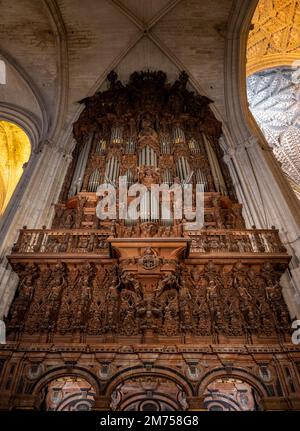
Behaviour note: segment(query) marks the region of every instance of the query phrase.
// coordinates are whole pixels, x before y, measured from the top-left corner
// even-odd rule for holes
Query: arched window
[[[0,216],[4,212],[23,173],[24,167],[30,158],[31,150],[30,140],[24,131],[18,126],[12,123],[5,121],[0,121]]]

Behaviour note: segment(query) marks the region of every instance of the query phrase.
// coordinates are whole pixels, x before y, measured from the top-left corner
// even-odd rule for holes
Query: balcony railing
[[[36,230],[26,229],[22,229],[17,242],[12,249],[12,254],[25,254],[29,253],[36,254],[45,253],[49,254],[58,253],[77,254],[81,253],[102,254],[108,253],[109,249],[108,237],[112,238],[118,235],[99,229],[64,229],[50,230],[42,229]],[[286,250],[280,240],[277,230],[259,230],[255,229],[251,230],[223,230],[207,229],[205,230],[184,232],[184,237],[190,238],[190,253],[265,253],[286,254]],[[146,239],[151,242],[151,236]],[[157,237],[154,234],[153,240]],[[133,239],[129,236],[128,240]]]
[[[74,229],[49,230],[43,229],[38,230],[22,229],[17,242],[12,249],[12,254],[34,253],[64,253],[73,254],[83,253],[102,254],[108,252],[108,244],[106,240],[109,236],[98,230]]]
[[[249,253],[287,253],[286,249],[281,242],[279,236],[278,231],[274,229],[270,230],[208,230],[197,233],[189,232],[189,236],[191,240],[190,253],[197,253],[222,252]]]

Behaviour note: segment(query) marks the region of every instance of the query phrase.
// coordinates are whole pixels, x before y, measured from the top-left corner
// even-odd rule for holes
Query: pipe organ
[[[139,166],[150,166],[157,167],[157,155],[153,148],[152,148],[148,145],[141,149],[141,150],[139,154]]]
[[[108,89],[82,101],[86,105],[74,127],[75,149],[55,213],[51,229],[22,229],[8,260],[20,278],[19,286],[6,322],[8,343],[0,352],[0,363],[8,361],[0,385],[7,388],[7,402],[10,409],[19,408],[21,399],[23,408],[37,408],[41,396],[29,397],[30,389],[40,387],[55,370],[55,365],[69,373],[76,367],[100,385],[96,406],[117,409],[126,404],[126,396],[144,384],[143,401],[153,393],[152,402],[163,393],[164,401],[173,399],[170,409],[204,409],[203,398],[192,395],[198,387],[210,387],[211,375],[245,379],[257,391],[263,406],[289,408],[298,402],[292,386],[287,387],[282,373],[289,371],[300,380],[300,352],[291,342],[291,320],[281,292],[280,279],[288,265],[290,259],[276,229],[246,229],[242,212],[242,205],[238,202],[219,142],[223,128],[210,109],[211,100],[192,91],[186,73],[182,72],[174,83],[168,83],[165,72],[133,72],[127,84],[121,83],[113,71],[108,76]],[[178,218],[173,217],[183,190],[190,184],[195,188],[196,183],[204,184],[204,226],[192,230],[184,214]],[[104,220],[98,218],[96,209],[100,199],[95,192],[102,182],[115,186],[117,211]],[[153,185],[170,185],[174,183],[178,194],[170,192],[170,215],[162,216],[162,193],[156,200],[150,192]],[[119,176],[127,178],[128,187],[136,184],[145,191],[138,206],[130,206],[138,196],[126,195],[126,189],[119,190]],[[18,384],[9,387],[12,369]],[[127,205],[129,210],[124,219],[118,215]],[[192,194],[193,211],[196,197]]]
[[[107,160],[104,177],[105,178],[105,182],[107,182],[111,184],[116,184],[118,181],[120,164],[119,160],[116,157],[112,156]]]
[[[214,129],[206,127],[205,122],[200,122],[194,117],[189,120],[186,110],[192,108],[181,106],[181,95],[177,100],[175,94],[171,94],[172,98],[172,103],[154,107],[158,112],[151,110],[140,111],[140,104],[137,109],[132,104],[129,84],[126,89],[129,102],[127,108],[122,105],[123,113],[103,115],[103,126],[99,117],[96,133],[93,126],[93,131],[89,134],[84,133],[84,137],[80,135],[80,131],[75,133],[79,144],[83,139],[86,141],[78,157],[74,168],[73,179],[68,194],[69,198],[85,190],[94,193],[98,184],[102,181],[117,185],[119,175],[127,175],[128,185],[132,185],[137,177],[139,169],[146,166],[157,169],[158,178],[161,183],[170,185],[178,179],[182,183],[203,183],[205,192],[216,192],[234,199],[235,195],[227,167],[219,158],[222,154],[218,142],[220,131],[219,123],[214,119]],[[75,131],[78,127],[80,121],[73,126]],[[151,85],[151,78],[149,74],[148,84]],[[174,84],[174,93],[177,84]]]

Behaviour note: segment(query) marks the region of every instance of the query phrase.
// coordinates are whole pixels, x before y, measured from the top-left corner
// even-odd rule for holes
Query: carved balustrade
[[[108,244],[106,241],[108,235],[99,230],[73,229],[48,230],[44,229],[38,229],[34,230],[26,229],[22,229],[17,242],[12,249],[12,254],[43,253],[75,253],[73,254],[85,253],[102,254],[108,251]]]
[[[256,229],[250,230],[225,230],[208,229],[197,231],[173,230],[168,227],[158,227],[151,223],[147,237],[150,238],[163,237],[168,238],[185,237],[190,239],[190,253],[259,253],[286,254],[286,250],[280,240],[278,231],[274,229],[270,230],[260,230]],[[19,238],[12,251],[12,254],[43,253],[64,253],[73,254],[85,253],[102,254],[108,252],[108,244],[107,239],[111,237],[132,239],[138,237],[136,230],[125,229],[121,230],[117,228],[110,232],[104,228],[102,229],[60,229],[54,230],[38,229],[34,230],[28,229],[21,229]]]
[[[191,240],[190,253],[229,253],[233,252],[238,253],[286,253],[286,249],[281,242],[279,236],[278,231],[274,229],[270,230],[260,230],[256,229],[250,230],[212,230],[204,230],[200,232],[189,232],[189,236]]]

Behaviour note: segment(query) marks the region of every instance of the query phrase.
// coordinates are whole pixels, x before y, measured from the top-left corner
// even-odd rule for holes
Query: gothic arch
[[[293,258],[290,264],[290,271],[283,276],[282,280],[284,296],[292,316],[299,316],[299,291],[300,269],[299,265],[300,247],[300,204],[293,191],[288,181],[249,109],[246,88],[246,52],[248,36],[252,17],[258,2],[257,0],[236,3],[228,30],[231,37],[228,37],[225,52],[225,95],[227,110],[227,114],[230,119],[228,123],[230,135],[224,134],[228,149],[225,157],[236,186],[239,200],[243,203],[246,225],[264,228],[274,225],[278,228],[283,242]]]
[[[0,104],[1,113],[0,114],[0,121],[4,121],[17,126],[26,134],[29,140],[31,149],[29,159],[20,178],[15,187],[12,195],[1,218],[0,224],[1,230],[1,238],[4,238],[6,229],[8,229],[15,211],[18,207],[28,184],[31,178],[38,159],[37,156],[40,139],[40,135],[41,131],[37,120],[19,107],[11,106],[7,104]]]
[[[0,55],[6,62],[25,88],[31,93],[31,96],[37,105],[38,105],[40,118],[35,120],[35,115],[31,113],[25,114],[24,110],[20,106],[12,105],[8,103],[3,103],[4,111],[5,115],[14,114],[21,120],[20,114],[23,115],[23,121],[27,116],[27,120],[24,124],[28,123],[28,126],[33,123],[38,124],[38,131],[39,129],[38,137],[45,137],[48,131],[48,125],[49,121],[48,117],[47,110],[44,100],[40,92],[35,83],[22,67],[11,55],[7,53],[0,49]]]
[[[164,378],[173,382],[181,387],[184,391],[187,397],[193,396],[193,390],[192,385],[188,382],[186,378],[178,372],[166,367],[159,367],[155,366],[151,368],[151,371],[147,371],[143,368],[139,366],[128,368],[126,370],[121,371],[113,376],[106,386],[105,393],[109,399],[111,397],[113,392],[117,387],[120,383],[124,382],[133,378],[144,377],[157,377]]]
[[[244,381],[254,388],[257,392],[261,398],[267,397],[268,395],[265,386],[256,376],[249,372],[242,369],[234,368],[233,367],[232,372],[228,373],[224,368],[220,368],[208,372],[202,379],[199,383],[197,391],[198,396],[203,396],[204,393],[209,384],[219,378],[235,378]]]
[[[252,18],[251,29],[249,33],[247,51],[247,76],[266,69],[275,67],[292,65],[295,61],[299,60],[300,46],[297,27],[297,17],[299,13],[300,6],[298,0],[288,0],[276,2],[267,0],[259,0]]]
[[[37,151],[40,141],[41,135],[41,131],[39,123],[35,116],[27,112],[19,107],[2,102],[0,105],[0,121],[7,121],[16,125],[23,129],[29,138],[32,150],[32,152]]]
[[[38,409],[40,409],[43,402],[41,395],[48,384],[55,380],[59,378],[66,377],[77,377],[82,378],[88,382],[94,389],[97,397],[100,393],[100,387],[98,379],[93,375],[90,371],[80,367],[76,367],[71,370],[66,367],[59,367],[43,374],[35,384],[32,390],[32,394],[35,400],[36,405],[34,406]]]

